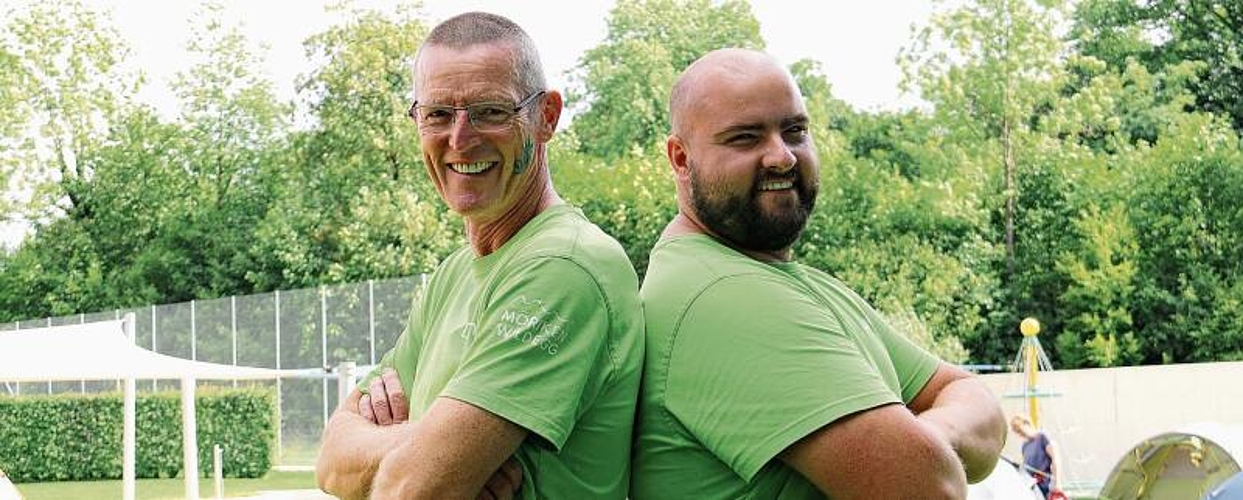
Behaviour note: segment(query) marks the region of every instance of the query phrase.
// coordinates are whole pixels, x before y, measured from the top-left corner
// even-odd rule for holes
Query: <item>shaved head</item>
[[[703,98],[716,94],[718,89],[747,83],[762,75],[780,74],[788,80],[791,86],[797,87],[789,73],[774,57],[764,52],[749,49],[733,48],[727,48],[711,51],[687,67],[674,83],[669,102],[672,131],[676,136],[688,133],[686,117],[696,112],[699,107],[705,104]]]

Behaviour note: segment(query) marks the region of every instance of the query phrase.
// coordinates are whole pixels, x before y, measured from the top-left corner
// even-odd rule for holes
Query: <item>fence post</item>
[[[325,370],[329,367],[328,363],[327,348],[327,290],[326,286],[321,285],[319,289],[320,293],[321,323],[321,365]],[[328,385],[327,378],[321,379],[322,412],[323,418],[322,422],[326,424],[329,416],[327,391]]]
[[[283,433],[283,413],[282,382],[282,378],[276,378],[278,416],[278,421],[276,427],[276,446],[278,455],[278,463],[283,463],[283,447],[282,443]],[[280,290],[274,291],[274,320],[275,342],[275,369],[281,370],[281,338],[280,315]]]
[[[231,302],[231,324],[232,346],[232,366],[238,366],[237,351],[237,324],[236,295],[230,296]],[[237,381],[235,378],[232,382],[232,387],[237,388]]]
[[[85,380],[80,380],[80,394],[86,394],[86,387]],[[85,324],[85,317],[84,313],[79,313],[79,324]],[[130,338],[131,342],[134,340]],[[128,315],[127,318],[128,320]]]
[[[151,316],[152,346],[151,350],[158,353],[157,346],[157,333],[158,329],[157,324],[157,320],[156,305],[151,305]],[[151,379],[152,387],[152,392],[158,392],[158,379]]]
[[[370,354],[369,360],[371,365],[376,364],[375,331],[375,318],[374,295],[374,280],[368,279],[368,319]]]
[[[47,394],[53,394],[53,382],[49,380],[47,383]],[[52,325],[51,317],[46,317],[46,326],[50,328]]]
[[[192,299],[190,302],[190,327],[191,337],[191,360],[197,361],[197,342],[196,319],[196,300]]]
[[[351,361],[343,361],[338,364],[337,372],[338,378],[338,402],[346,401],[353,388],[354,382],[353,377],[353,373],[356,367],[356,363]]]

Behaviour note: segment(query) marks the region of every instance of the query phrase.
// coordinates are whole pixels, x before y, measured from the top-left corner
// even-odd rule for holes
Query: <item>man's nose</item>
[[[458,151],[463,151],[475,145],[479,139],[479,135],[470,120],[468,111],[464,109],[458,109],[454,111],[454,119],[451,124],[449,145],[451,149]]]
[[[797,163],[797,159],[789,145],[779,136],[770,140],[763,160],[765,168],[771,169],[779,173],[783,173],[792,169]]]

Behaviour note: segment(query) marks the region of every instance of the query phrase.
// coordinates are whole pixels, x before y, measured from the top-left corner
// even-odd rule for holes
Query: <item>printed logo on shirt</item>
[[[495,334],[506,340],[516,340],[538,348],[552,355],[556,355],[566,335],[564,328],[567,320],[559,313],[549,310],[540,299],[529,299],[524,296],[517,296],[512,306],[501,311]]]

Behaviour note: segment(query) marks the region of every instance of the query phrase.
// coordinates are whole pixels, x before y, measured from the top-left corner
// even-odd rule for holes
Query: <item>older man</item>
[[[675,177],[679,211],[654,248],[642,290],[647,326],[647,354],[640,405],[631,494],[634,499],[692,498],[769,499],[919,499],[964,498],[968,479],[980,480],[991,471],[1005,438],[1005,423],[997,402],[978,380],[918,348],[890,327],[872,307],[831,275],[792,261],[791,248],[803,230],[818,193],[819,166],[802,97],[790,73],[768,55],[748,50],[726,49],[710,53],[690,66],[676,81],[670,101],[672,129],[666,152]]]
[[[463,217],[470,244],[446,258],[416,301],[405,331],[380,365],[394,370],[373,375],[342,404],[326,426],[317,472],[320,487],[341,497],[388,499],[508,498],[515,482],[507,477],[518,468],[501,466],[510,458],[520,466],[523,499],[625,498],[628,479],[628,457],[642,359],[642,317],[637,295],[637,277],[622,248],[558,196],[550,179],[545,149],[554,132],[562,109],[562,95],[546,86],[539,58],[529,36],[507,18],[484,13],[468,13],[446,20],[431,31],[417,55],[414,78],[416,100],[409,111],[418,126],[427,174],[450,209]]]

